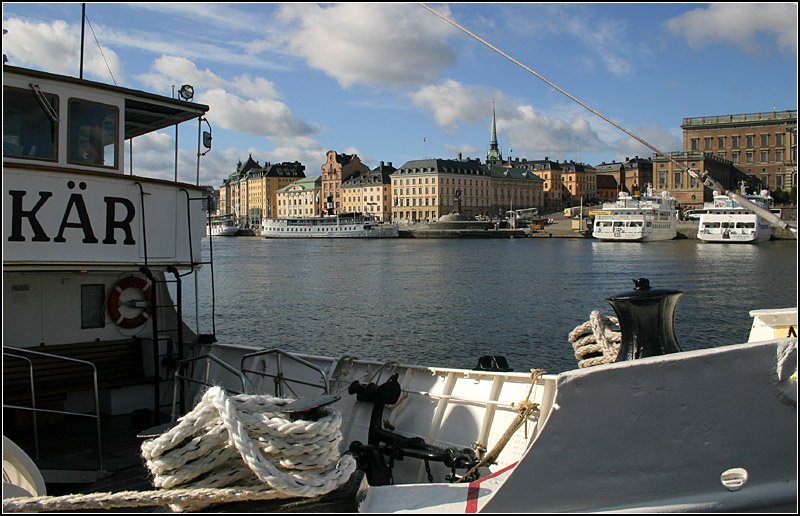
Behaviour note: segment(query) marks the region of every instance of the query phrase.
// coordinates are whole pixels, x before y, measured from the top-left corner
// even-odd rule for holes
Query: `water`
[[[604,242],[580,239],[391,239],[269,240],[258,237],[214,238],[213,244],[216,310],[215,327],[218,340],[330,356],[348,355],[366,359],[448,367],[473,368],[481,355],[504,355],[513,369],[524,372],[535,366],[553,373],[576,367],[577,362],[566,336],[596,309],[608,316],[614,313],[606,298],[633,289],[633,278],[648,277],[652,287],[683,291],[675,316],[676,334],[683,350],[695,349],[747,341],[752,320],[750,309],[797,307],[797,247],[795,241],[772,241],[759,245],[709,245],[691,239],[641,244]],[[208,265],[200,275],[200,332],[212,333]],[[194,326],[193,282],[189,276],[184,298],[185,316]],[[209,241],[203,240],[203,257],[208,258]]]

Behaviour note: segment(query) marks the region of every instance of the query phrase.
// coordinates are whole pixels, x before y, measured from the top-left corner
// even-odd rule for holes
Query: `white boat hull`
[[[480,512],[725,511],[751,510],[796,503],[796,381],[788,377],[796,368],[796,338],[756,342],[647,358],[542,376],[533,386],[529,400],[539,404],[540,414],[514,433],[494,463],[482,468],[480,479],[455,485],[443,480],[450,470],[439,463],[430,462],[433,483],[428,481],[424,462],[410,457],[393,464],[394,485],[364,486],[360,512]],[[343,413],[343,447],[354,440],[367,443],[371,405],[343,393],[352,381],[380,383],[396,372],[404,395],[398,403],[384,408],[383,419],[404,436],[418,436],[435,445],[467,448],[477,441],[491,451],[512,423],[531,386],[529,373],[483,372],[376,363],[298,355],[332,373],[331,391],[344,394],[335,406]],[[235,365],[250,348],[222,345],[214,352]],[[284,363],[284,377],[311,379],[307,374]],[[276,365],[269,360],[253,369],[275,371]],[[216,370],[215,381],[232,381],[228,373]]]
[[[399,238],[399,230],[397,226],[372,222],[339,222],[334,219],[274,219],[266,222],[260,235],[266,238]]]

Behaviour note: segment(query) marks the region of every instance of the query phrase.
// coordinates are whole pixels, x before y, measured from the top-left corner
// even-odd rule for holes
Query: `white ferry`
[[[240,228],[229,216],[224,216],[211,219],[207,226],[206,235],[209,236],[234,236],[239,232]]]
[[[648,184],[646,194],[639,198],[632,196],[626,192],[620,192],[616,201],[604,203],[602,209],[590,211],[589,215],[594,216],[593,237],[603,241],[635,241],[639,242],[671,240],[677,236],[677,219],[676,200],[665,191],[659,196],[655,196],[652,192],[652,187]]]
[[[338,215],[321,217],[273,218],[265,221],[261,235],[267,238],[399,238],[399,228],[395,225],[383,223],[371,217],[356,213],[343,213]]]
[[[771,236],[771,225],[765,220],[752,211],[745,208],[732,198],[718,191],[713,192],[713,201],[704,204],[704,211],[700,214],[697,237],[703,242],[718,243],[751,243],[755,244],[769,240]],[[769,195],[768,190],[763,190],[757,195],[747,195],[743,189],[743,197],[760,207],[769,210],[772,199]]]

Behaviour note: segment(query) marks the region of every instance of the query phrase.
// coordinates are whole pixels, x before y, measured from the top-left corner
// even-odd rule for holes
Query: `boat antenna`
[[[773,226],[790,231],[796,234],[797,229],[781,219],[769,210],[757,205],[733,191],[724,187],[705,171],[701,174],[679,162],[668,154],[663,152],[637,135],[601,113],[543,76],[528,66],[519,61],[450,18],[440,13],[422,2],[420,5],[430,12],[468,35],[544,82],[554,89],[645,146],[654,152],[670,161],[680,169],[687,172],[709,189],[721,191],[769,222]]]

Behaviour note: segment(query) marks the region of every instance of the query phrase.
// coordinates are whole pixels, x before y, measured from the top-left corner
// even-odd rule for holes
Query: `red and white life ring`
[[[112,320],[119,326],[123,328],[130,329],[138,327],[147,322],[151,315],[153,306],[151,283],[145,279],[137,276],[129,276],[119,281],[112,290],[107,301],[107,308]],[[144,299],[145,305],[136,317],[127,317],[123,316],[120,310],[122,292],[130,288],[135,288],[141,290],[144,295]]]

